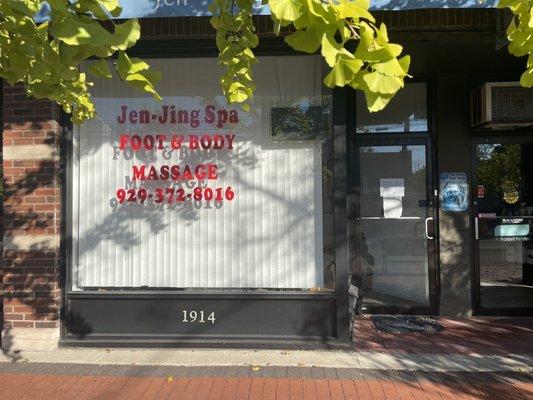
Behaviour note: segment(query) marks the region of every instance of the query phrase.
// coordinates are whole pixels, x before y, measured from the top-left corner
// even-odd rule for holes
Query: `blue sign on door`
[[[466,211],[468,208],[468,185],[466,172],[444,172],[440,174],[440,198],[441,210],[455,212]]]

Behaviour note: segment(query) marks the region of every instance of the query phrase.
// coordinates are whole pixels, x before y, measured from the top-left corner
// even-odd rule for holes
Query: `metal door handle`
[[[428,240],[433,240],[434,238],[434,236],[429,236],[428,223],[431,219],[432,222],[434,219],[433,217],[429,217],[425,219],[425,235]]]
[[[475,227],[475,239],[478,240],[479,240],[479,222],[478,217],[475,217],[474,223]]]

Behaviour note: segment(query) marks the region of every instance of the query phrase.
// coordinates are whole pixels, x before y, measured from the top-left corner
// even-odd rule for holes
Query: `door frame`
[[[358,149],[361,145],[406,143],[415,145],[420,144],[426,145],[427,183],[427,203],[432,203],[434,243],[428,248],[429,307],[377,307],[364,311],[368,314],[439,315],[440,309],[439,216],[438,181],[438,163],[437,152],[438,148],[435,106],[436,102],[435,77],[429,74],[418,74],[418,78],[408,81],[412,83],[426,83],[426,89],[428,130],[424,132],[372,134],[366,135],[356,134],[357,116],[353,110],[357,110],[357,95],[355,90],[348,87],[346,91],[347,119],[347,135],[350,139],[348,142],[347,167],[349,175],[347,192],[348,198],[347,210],[348,223],[349,263],[353,279],[356,285],[361,283],[362,277],[360,265],[360,252],[358,240],[361,225],[356,221],[360,214],[359,205],[359,160]]]
[[[359,148],[365,146],[383,146],[392,145],[396,146],[409,145],[426,145],[426,189],[427,217],[433,217],[433,239],[427,239],[428,260],[429,306],[383,306],[366,308],[365,313],[372,314],[396,314],[419,315],[438,315],[439,309],[439,274],[438,251],[439,236],[438,221],[438,202],[436,197],[435,174],[437,169],[434,163],[433,139],[428,135],[424,136],[415,134],[410,137],[403,135],[391,135],[387,137],[356,137],[352,139],[353,144],[352,157],[353,162],[351,168],[352,181],[350,185],[354,193],[353,200],[354,211],[349,221],[353,225],[350,243],[353,248],[351,263],[354,267],[355,279],[361,286],[362,278],[362,269],[360,261],[360,240],[361,227],[360,220],[361,216],[360,203]]]
[[[529,135],[525,132],[521,132],[520,135],[511,135],[500,132],[478,136],[473,138],[471,148],[471,160],[472,164],[471,173],[471,197],[472,201],[471,224],[473,228],[471,234],[473,256],[472,271],[472,298],[473,314],[477,316],[533,316],[533,305],[528,308],[521,308],[517,307],[507,308],[484,308],[481,304],[481,281],[479,249],[479,241],[476,237],[476,218],[478,213],[477,204],[476,189],[478,185],[477,176],[477,167],[476,146],[480,144],[498,143],[507,144],[517,144],[528,143],[533,144],[533,136]]]

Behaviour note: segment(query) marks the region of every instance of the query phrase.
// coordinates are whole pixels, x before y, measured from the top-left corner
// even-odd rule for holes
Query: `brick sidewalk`
[[[492,354],[496,355],[519,354],[533,354],[533,318],[528,317],[516,318],[474,318],[462,320],[455,320],[443,318],[436,319],[444,329],[440,332],[431,334],[421,333],[410,333],[388,334],[378,332],[369,317],[355,319],[354,347],[356,351],[367,351],[404,353],[447,354]]]
[[[533,398],[533,377],[526,373],[432,373],[342,369],[274,367],[255,368],[251,367],[180,367],[121,366],[61,365],[24,363],[3,366],[0,375],[0,400],[72,399],[79,400],[196,399],[200,400],[221,399],[300,399],[304,400],[321,399],[384,399],[388,400],[399,399],[528,399]],[[84,369],[92,374],[83,374]]]
[[[484,369],[471,366],[470,372],[450,372],[452,365],[443,365],[448,372],[427,372],[420,363],[416,364],[418,372],[392,371],[388,365],[382,365],[380,370],[372,369],[311,367],[314,363],[296,364],[301,366],[233,366],[197,367],[101,363],[105,356],[97,352],[99,362],[70,364],[62,361],[51,363],[49,358],[40,362],[25,362],[25,357],[19,354],[18,362],[0,362],[0,400],[79,400],[194,399],[198,400],[221,399],[330,399],[370,399],[374,400],[417,399],[492,399],[496,400],[533,399],[533,376],[528,368],[512,368],[512,372],[476,372]],[[366,353],[389,356],[395,353],[402,359],[419,354],[436,358],[448,355],[457,363],[456,356],[473,354],[502,356],[495,370],[500,370],[511,355],[533,355],[533,319],[474,319],[462,321],[439,319],[445,330],[434,334],[406,333],[389,335],[378,332],[368,317],[356,320],[355,358]],[[127,358],[142,364],[148,355],[136,352]],[[359,362],[347,365],[380,368]],[[238,363],[254,359],[254,354],[250,354]],[[107,351],[106,356],[114,355],[115,351]],[[198,363],[199,351],[193,358]],[[339,362],[335,366],[348,364]],[[125,355],[116,351],[118,356]],[[211,355],[205,362],[211,361]]]

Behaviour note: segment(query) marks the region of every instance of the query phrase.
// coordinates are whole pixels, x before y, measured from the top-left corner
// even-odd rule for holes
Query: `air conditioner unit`
[[[505,129],[514,129],[526,126],[533,126],[533,89],[522,87],[519,82],[488,82],[476,89],[471,94],[471,128],[500,130]]]

